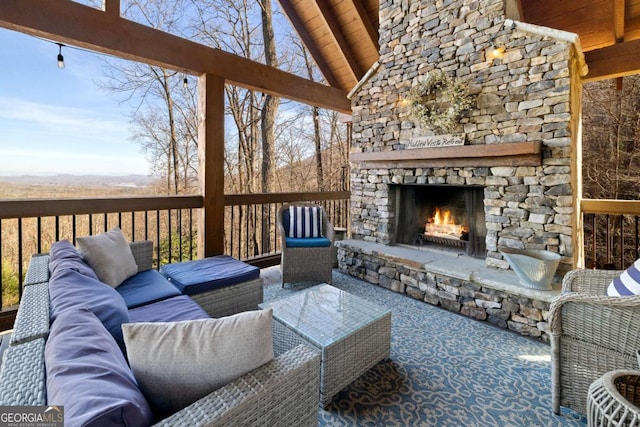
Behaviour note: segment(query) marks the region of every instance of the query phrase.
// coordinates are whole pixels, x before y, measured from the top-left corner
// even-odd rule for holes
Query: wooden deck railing
[[[583,231],[585,260],[584,265],[588,268],[624,269],[639,257],[638,249],[640,244],[640,201],[623,200],[585,199],[580,202],[583,215]]]
[[[67,239],[75,244],[77,237],[101,233],[118,225],[130,241],[150,239],[154,241],[154,262],[157,267],[165,263],[197,258],[197,212],[203,205],[202,196],[171,196],[164,197],[69,199],[0,200],[0,276],[2,280],[0,290],[0,328],[7,311],[12,316],[21,294],[21,283],[32,254],[47,252],[55,241]],[[349,192],[287,193],[225,195],[225,252],[229,254],[262,267],[277,264],[280,247],[277,236],[275,215],[281,204],[299,201],[311,201],[323,205],[334,226],[346,228],[349,224],[348,213]]]

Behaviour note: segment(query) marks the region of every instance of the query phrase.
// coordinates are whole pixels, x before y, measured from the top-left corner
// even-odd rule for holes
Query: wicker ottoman
[[[299,344],[305,344],[314,348],[321,354],[321,370],[320,399],[322,406],[328,405],[336,394],[380,361],[389,358],[390,349],[391,312],[385,308],[326,284],[321,284],[274,302],[260,304],[260,309],[273,308],[274,326],[274,353],[280,354]]]
[[[160,267],[160,272],[175,286],[184,294],[188,295],[200,305],[211,317],[217,318],[232,315],[243,311],[256,310],[258,304],[263,301],[263,281],[260,277],[260,269],[243,262],[227,255],[219,255],[198,260],[167,264]]]
[[[635,426],[640,425],[640,383],[640,371],[616,370],[607,373],[591,384],[587,397],[587,414],[589,426]]]

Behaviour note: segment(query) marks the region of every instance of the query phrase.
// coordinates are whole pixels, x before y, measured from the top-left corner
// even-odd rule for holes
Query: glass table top
[[[325,347],[349,335],[355,331],[373,322],[390,313],[388,309],[379,305],[326,284],[321,284],[276,301],[263,303],[258,306],[262,309],[272,307],[274,318],[299,333],[306,339],[319,347]]]

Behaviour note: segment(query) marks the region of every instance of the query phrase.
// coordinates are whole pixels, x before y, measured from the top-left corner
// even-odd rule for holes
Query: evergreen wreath
[[[410,89],[408,99],[413,119],[424,129],[431,129],[437,133],[451,133],[459,122],[460,116],[473,105],[473,97],[468,94],[465,85],[459,81],[455,81],[443,70],[433,70]]]

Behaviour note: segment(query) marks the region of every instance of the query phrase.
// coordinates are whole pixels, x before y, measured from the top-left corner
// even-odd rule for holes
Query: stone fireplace
[[[486,234],[483,198],[483,188],[478,186],[426,185],[396,185],[392,186],[396,201],[396,223],[395,244],[403,244],[415,247],[437,247],[467,254],[471,256],[484,258],[486,254],[485,240]]]
[[[581,76],[585,71],[584,59],[576,35],[506,19],[504,0],[422,0],[418,1],[384,0],[380,2],[380,59],[351,93],[353,117],[351,164],[351,235],[353,244],[345,243],[339,255],[342,270],[433,304],[508,327],[525,330],[525,334],[540,336],[549,297],[543,295],[511,306],[493,292],[501,286],[494,278],[478,282],[479,275],[510,269],[499,250],[501,246],[548,250],[562,255],[559,277],[576,264],[578,209],[576,201],[579,194],[579,126],[581,95]],[[439,265],[451,265],[450,271],[428,267],[437,265],[406,254],[400,263],[395,256],[378,255],[401,244],[421,246],[413,241],[433,206],[426,202],[407,215],[406,205],[411,198],[424,199],[422,186],[449,190],[471,188],[473,194],[459,196],[482,210],[482,215],[465,213],[467,226],[472,225],[475,241],[456,262],[438,261]],[[433,130],[420,128],[413,119],[406,101],[411,88],[430,70],[441,70],[465,86],[476,102],[460,119],[453,133],[464,136],[464,145],[415,148],[415,138],[438,136]],[[504,47],[504,57],[492,60],[486,54],[490,46]],[[461,274],[457,270],[472,265],[474,270]]]

